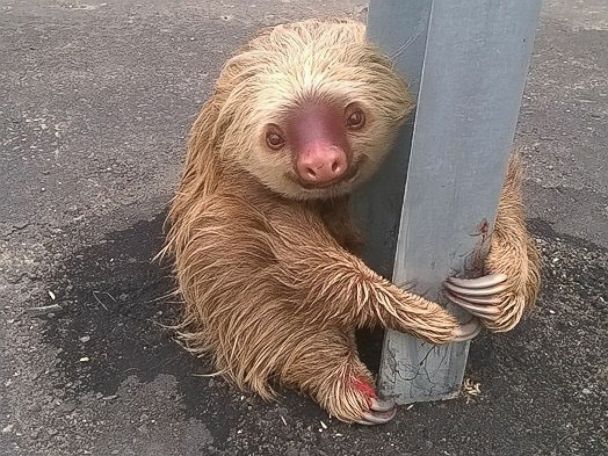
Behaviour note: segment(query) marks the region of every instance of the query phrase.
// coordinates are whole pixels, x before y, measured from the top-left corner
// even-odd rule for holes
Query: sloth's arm
[[[312,214],[299,211],[277,210],[270,223],[274,232],[272,247],[277,263],[272,270],[273,278],[285,288],[297,311],[322,324],[327,323],[358,327],[379,325],[408,333],[434,343],[442,343],[474,337],[478,331],[476,319],[464,326],[459,326],[457,320],[441,306],[418,295],[402,290],[374,272],[359,259],[338,245],[328,232],[323,223]]]
[[[515,153],[510,162],[498,209],[494,231],[492,235],[490,252],[485,262],[485,270],[494,280],[493,286],[480,290],[478,285],[484,281],[488,282],[488,278],[468,280],[450,279],[447,285],[449,298],[454,302],[478,317],[487,328],[496,332],[509,331],[517,325],[526,310],[535,302],[540,285],[540,256],[526,227],[521,187],[522,183],[522,168],[519,156]]]

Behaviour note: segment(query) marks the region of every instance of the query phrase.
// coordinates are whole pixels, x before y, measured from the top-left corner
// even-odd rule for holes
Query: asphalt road
[[[233,389],[218,377],[200,376],[214,372],[205,359],[194,359],[173,341],[171,331],[164,328],[176,315],[166,271],[150,261],[162,242],[162,220],[181,168],[185,134],[225,58],[259,27],[290,19],[359,11],[359,1],[297,1],[93,0],[0,0],[0,456],[110,455],[411,455],[608,455],[608,4],[603,0],[546,0],[516,140],[525,149],[530,224],[543,252],[545,285],[537,311],[515,331],[503,336],[484,335],[473,342],[467,375],[480,385],[480,396],[405,408],[389,426],[371,429],[344,425],[330,419],[309,400],[286,391],[277,403],[267,404]],[[377,339],[362,337],[372,367],[377,353]],[[32,307],[58,304],[59,310],[39,316]]]

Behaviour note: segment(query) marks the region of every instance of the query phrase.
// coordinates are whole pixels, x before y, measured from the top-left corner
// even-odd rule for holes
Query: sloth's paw
[[[379,399],[373,386],[365,379],[356,378],[352,382],[353,389],[359,394],[363,396],[366,404],[367,404],[367,410],[362,410],[361,418],[355,421],[355,422],[362,425],[371,425],[384,424],[392,420],[396,414],[396,406],[394,401]]]
[[[325,385],[324,392],[325,400],[321,399],[321,403],[330,415],[344,422],[365,425],[375,425],[388,423],[396,416],[396,407],[394,401],[383,400],[378,397],[370,377],[364,376],[349,376],[338,381],[337,385]]]
[[[445,284],[445,294],[449,300],[480,319],[481,323],[489,329],[496,332],[510,331],[520,320],[526,306],[527,296],[525,287],[518,286],[505,274],[499,273],[489,275],[474,279],[449,278]]]

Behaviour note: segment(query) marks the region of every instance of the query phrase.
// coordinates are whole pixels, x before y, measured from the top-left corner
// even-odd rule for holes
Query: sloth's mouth
[[[290,172],[286,176],[289,180],[295,183],[305,190],[313,191],[316,190],[325,190],[335,188],[344,185],[350,185],[357,179],[362,164],[367,157],[362,155],[350,166],[348,171],[341,177],[332,181],[321,184],[317,184],[304,182],[298,178],[295,174]]]

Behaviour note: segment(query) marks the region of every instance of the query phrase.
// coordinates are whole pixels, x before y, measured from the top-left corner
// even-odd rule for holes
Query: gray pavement
[[[373,429],[348,426],[330,419],[309,400],[286,391],[278,402],[269,404],[237,391],[218,377],[201,376],[214,372],[206,359],[198,360],[183,351],[164,327],[177,316],[168,271],[149,261],[162,243],[162,221],[181,168],[185,134],[224,60],[259,27],[290,19],[361,11],[361,1],[317,1],[89,0],[0,0],[0,456],[110,455],[428,455],[608,455],[608,4],[603,0],[546,0],[516,142],[523,147],[528,173],[526,188],[531,226],[543,252],[545,285],[537,310],[516,331],[503,336],[484,335],[473,342],[467,376],[480,384],[480,396],[402,409],[393,424]],[[377,363],[378,335],[362,335],[363,352],[372,367]],[[40,315],[32,307],[58,304],[56,311]]]

